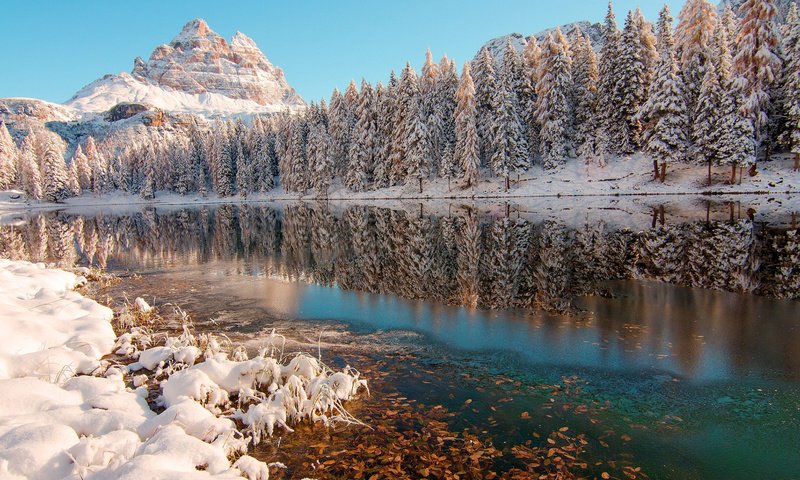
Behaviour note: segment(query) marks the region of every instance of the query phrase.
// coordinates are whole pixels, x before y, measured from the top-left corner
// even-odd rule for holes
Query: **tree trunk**
[[[509,178],[507,175],[505,178],[505,192],[507,193],[509,190]]]
[[[734,185],[736,182],[737,167],[736,163],[733,163],[732,166],[732,170],[731,185]]]
[[[451,192],[451,180],[449,176],[447,180],[448,182],[448,192]]]
[[[712,178],[712,161],[713,160],[709,159],[708,166],[708,179],[707,183],[709,187],[711,186]]]
[[[730,216],[730,220],[732,223],[735,219],[735,211],[733,202],[730,202],[729,205]]]
[[[665,160],[661,165],[661,172],[660,179],[661,183],[664,183],[665,181],[667,164]]]
[[[751,176],[752,177],[757,175],[757,167],[756,163],[753,163],[750,168],[749,171],[749,176]]]
[[[653,208],[653,212],[651,225],[651,229],[655,229],[656,225],[657,227],[658,216],[658,212],[655,206]]]
[[[423,181],[421,177],[419,179],[419,193],[421,194],[423,191]]]
[[[653,161],[654,175],[654,180],[658,180],[659,178],[659,170],[658,161],[654,159]]]
[[[659,208],[659,220],[661,225],[664,226],[665,224],[665,209],[662,203]]]
[[[796,153],[795,152],[794,161],[794,171],[800,171],[800,152]]]

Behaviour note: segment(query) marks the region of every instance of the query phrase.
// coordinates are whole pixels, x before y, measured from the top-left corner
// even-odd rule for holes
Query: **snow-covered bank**
[[[42,265],[0,259],[0,321],[4,334],[0,338],[0,379],[31,377],[51,382],[65,380],[75,374],[89,374],[101,367],[99,359],[112,348],[116,337],[110,323],[113,314],[110,309],[84,297],[71,290],[84,282],[84,278],[65,271],[47,269]]]
[[[159,191],[153,200],[145,200],[137,195],[116,191],[98,197],[90,194],[67,199],[61,204],[31,201],[20,191],[0,191],[0,212],[9,212],[42,209],[88,207],[110,208],[149,205],[208,205],[236,202],[273,202],[303,200],[349,201],[379,203],[388,201],[409,200],[417,201],[450,200],[490,201],[505,200],[524,203],[527,198],[558,197],[611,196],[689,196],[708,195],[736,199],[742,196],[763,196],[800,194],[800,172],[792,171],[793,161],[789,158],[782,158],[759,164],[758,174],[751,178],[745,173],[740,184],[728,184],[729,170],[716,166],[712,185],[707,185],[707,166],[684,164],[670,165],[664,183],[653,180],[652,160],[643,154],[630,157],[616,158],[603,167],[576,159],[554,171],[545,171],[539,166],[533,167],[518,180],[513,180],[507,193],[501,178],[484,178],[475,189],[461,189],[458,181],[453,181],[448,189],[447,180],[439,179],[425,183],[423,192],[419,193],[417,185],[408,185],[354,193],[339,183],[331,185],[327,199],[319,199],[311,192],[305,195],[285,191],[282,187],[263,193],[251,194],[246,197],[220,197],[213,193],[204,197],[197,194],[187,195]]]
[[[186,326],[177,338],[138,327],[115,340],[111,310],[71,290],[85,281],[81,276],[22,261],[0,260],[0,325],[4,334],[0,341],[0,465],[0,478],[53,479],[172,479],[231,478],[268,479],[268,465],[245,454],[250,443],[272,435],[276,427],[291,432],[290,425],[306,419],[323,422],[352,421],[341,405],[366,384],[352,368],[333,373],[311,356],[275,357],[276,348],[265,348],[251,360],[243,349],[235,349],[231,359],[212,335],[193,335]],[[101,358],[115,349],[117,354],[136,362],[128,366]],[[148,318],[156,314],[141,300],[131,309]],[[146,398],[160,393],[156,401],[166,409],[158,415],[151,409]],[[122,323],[136,316],[130,310]],[[281,336],[273,335],[268,340],[274,343]]]

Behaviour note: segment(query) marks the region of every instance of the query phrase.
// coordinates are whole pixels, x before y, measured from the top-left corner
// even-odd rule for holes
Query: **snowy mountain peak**
[[[174,47],[184,44],[190,44],[193,42],[204,39],[214,42],[212,41],[225,40],[215,32],[209,28],[208,24],[203,19],[197,18],[186,23],[181,31],[172,41],[170,45]]]
[[[103,77],[79,91],[67,104],[86,112],[106,111],[120,102],[146,102],[161,109],[185,113],[216,114],[268,112],[302,109],[305,103],[286,80],[282,69],[272,65],[253,40],[241,32],[237,32],[229,42],[210,28],[204,20],[198,18],[188,22],[169,44],[162,44],[155,48],[148,59],[136,58],[132,72]]]
[[[232,38],[230,43],[231,47],[240,47],[247,48],[258,49],[256,43],[248,36],[241,32],[237,31]]]

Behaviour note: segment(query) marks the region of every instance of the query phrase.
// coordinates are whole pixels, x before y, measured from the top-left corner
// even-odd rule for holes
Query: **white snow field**
[[[352,368],[333,373],[311,356],[295,355],[284,365],[273,356],[277,349],[264,348],[259,356],[249,359],[243,349],[237,349],[230,360],[212,335],[192,335],[187,329],[177,338],[136,327],[116,340],[111,324],[112,311],[72,290],[86,280],[74,274],[27,262],[0,259],[0,418],[0,479],[233,479],[267,480],[270,466],[245,454],[249,445],[272,435],[276,427],[291,433],[290,425],[306,419],[323,422],[357,422],[344,411],[341,404],[367,385]],[[166,410],[156,415],[147,403],[148,384],[162,393],[158,401]],[[113,366],[101,357],[116,349],[118,354],[138,361],[128,366]],[[151,307],[138,298],[132,307],[148,315]],[[126,386],[125,377],[134,373],[134,389]],[[241,433],[232,419],[239,419],[246,428]],[[273,342],[283,337],[273,334],[267,340]]]

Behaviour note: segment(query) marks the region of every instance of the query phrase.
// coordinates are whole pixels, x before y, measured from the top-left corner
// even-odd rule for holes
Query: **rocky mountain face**
[[[190,94],[215,93],[234,99],[250,100],[264,106],[272,104],[302,105],[303,101],[288,84],[281,69],[273,66],[252,39],[240,32],[236,33],[229,43],[208,27],[205,21],[196,18],[184,26],[183,30],[169,44],[157,47],[146,63],[140,58],[136,59],[132,76],[139,81],[148,82]]]
[[[294,110],[303,109],[305,102],[288,83],[281,69],[271,64],[252,39],[239,32],[229,42],[215,32],[202,19],[195,19],[186,24],[178,35],[168,44],[158,46],[147,61],[137,57],[132,72],[104,76],[81,90],[65,104],[82,112],[103,112],[122,102],[147,104],[171,112],[200,114],[205,116],[226,115],[240,113],[269,113],[287,109]]]

